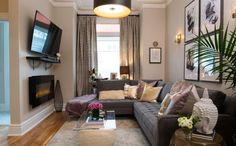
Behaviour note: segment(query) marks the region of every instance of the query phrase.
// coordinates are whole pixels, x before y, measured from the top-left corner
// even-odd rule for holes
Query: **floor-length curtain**
[[[125,18],[122,18],[120,21],[120,65],[123,66],[129,66],[129,75],[130,79],[140,79],[140,26],[139,17],[137,16],[129,16]]]
[[[76,80],[77,96],[87,94],[91,92],[91,86],[89,83],[89,70],[92,70],[93,68],[97,69],[97,46],[96,27],[96,17],[94,16],[78,16],[78,22],[77,41],[76,60],[76,76],[77,74]]]

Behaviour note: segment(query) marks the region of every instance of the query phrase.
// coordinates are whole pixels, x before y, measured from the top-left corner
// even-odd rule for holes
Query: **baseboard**
[[[8,135],[9,136],[21,136],[23,135],[32,129],[36,126],[42,121],[50,115],[55,111],[54,108],[53,104],[51,105],[50,105],[44,109],[43,110],[32,117],[20,124],[11,124],[9,128]]]
[[[63,107],[62,111],[65,111],[66,105],[66,103],[63,103]]]

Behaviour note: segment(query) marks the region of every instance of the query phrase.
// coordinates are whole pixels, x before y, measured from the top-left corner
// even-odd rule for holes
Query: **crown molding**
[[[173,0],[167,0],[166,5],[167,6],[173,2]]]
[[[70,7],[74,8],[77,12],[77,6],[76,2],[71,1],[69,2],[60,2],[53,0],[49,0],[53,7]]]
[[[166,4],[143,4],[141,8],[141,10],[144,9],[151,8],[155,8],[153,9],[160,8],[158,9],[162,8],[166,8]]]

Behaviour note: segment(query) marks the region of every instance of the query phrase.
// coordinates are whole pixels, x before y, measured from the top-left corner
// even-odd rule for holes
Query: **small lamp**
[[[129,79],[129,66],[120,66],[120,73],[121,79],[126,80],[124,79]]]
[[[235,11],[232,15],[232,18],[236,18],[236,8]]]
[[[179,44],[181,43],[182,37],[181,33],[177,34],[176,37],[175,42]]]

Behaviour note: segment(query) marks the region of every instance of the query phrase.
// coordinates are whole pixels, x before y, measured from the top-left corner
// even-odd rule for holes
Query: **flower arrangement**
[[[191,136],[192,130],[195,124],[200,121],[199,117],[193,116],[192,115],[189,117],[185,116],[181,116],[177,119],[179,127],[181,127],[186,137],[186,139],[191,139]]]
[[[88,107],[90,110],[99,109],[103,109],[103,107],[102,103],[101,103],[97,101],[93,101],[95,102],[91,102],[88,106]]]
[[[56,53],[57,59],[59,62],[61,55],[60,53]]]
[[[104,108],[103,107],[102,103],[101,103],[97,101],[93,101],[95,102],[91,102],[88,106],[88,109],[91,110],[92,114],[92,119],[94,120],[98,120],[100,115],[100,110]]]
[[[90,82],[96,81],[95,80],[97,77],[95,68],[91,69],[93,70],[89,70],[89,76]]]

